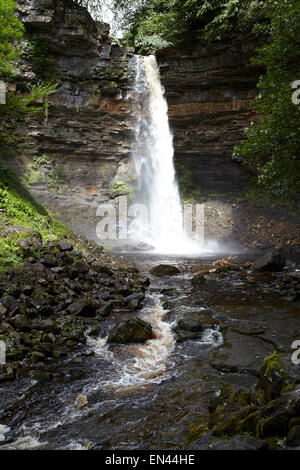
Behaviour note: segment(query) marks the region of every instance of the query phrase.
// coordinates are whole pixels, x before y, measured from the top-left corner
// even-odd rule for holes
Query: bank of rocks
[[[148,278],[139,275],[136,269],[112,268],[102,262],[108,257],[104,253],[96,258],[86,256],[75,249],[70,241],[50,242],[43,243],[40,238],[20,239],[20,251],[24,258],[24,263],[1,273],[0,280],[0,340],[4,342],[6,347],[6,363],[0,370],[0,382],[6,382],[26,373],[33,368],[70,355],[86,342],[87,335],[98,335],[105,323],[112,323],[109,318],[135,315],[135,312],[141,308],[145,290],[149,283]]]

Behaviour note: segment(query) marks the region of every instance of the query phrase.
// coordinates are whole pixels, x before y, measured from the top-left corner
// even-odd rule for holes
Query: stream
[[[264,283],[249,286],[238,274],[218,276],[207,280],[207,286],[202,294],[203,300],[199,300],[199,292],[191,291],[191,277],[202,265],[211,265],[213,258],[200,259],[135,254],[124,256],[129,263],[134,261],[142,272],[148,273],[151,266],[168,261],[180,268],[181,274],[173,277],[151,277],[151,283],[139,316],[152,325],[155,336],[144,344],[107,346],[106,337],[87,337],[87,343],[72,358],[44,367],[41,373],[46,373],[46,379],[36,380],[32,375],[0,389],[0,436],[2,449],[114,449],[118,450],[167,449],[184,449],[186,437],[190,423],[206,411],[209,399],[214,396],[222,384],[229,383],[235,387],[251,388],[257,380],[257,372],[264,357],[274,351],[289,352],[292,340],[300,336],[300,314],[299,303],[288,303],[271,296]],[[204,329],[200,337],[181,342],[177,342],[173,327],[179,314],[205,311],[209,303],[214,321],[210,327]],[[221,360],[227,347],[229,355],[224,365]]]

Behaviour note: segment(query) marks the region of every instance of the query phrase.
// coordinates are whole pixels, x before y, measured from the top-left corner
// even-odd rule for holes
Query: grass
[[[21,183],[13,172],[0,162],[0,269],[12,264],[17,264],[23,261],[18,251],[17,239],[4,236],[2,229],[6,226],[19,225],[31,228],[39,231],[44,240],[57,240],[70,234],[70,230],[65,226],[50,215],[43,206],[38,203],[29,192]]]

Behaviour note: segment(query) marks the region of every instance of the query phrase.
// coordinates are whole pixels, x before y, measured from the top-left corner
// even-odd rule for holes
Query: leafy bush
[[[19,52],[18,43],[23,36],[24,28],[22,24],[14,15],[16,8],[14,0],[0,0],[0,19],[1,17],[0,26],[0,78],[5,79],[12,75],[13,69],[12,63],[18,56]]]
[[[298,0],[286,0],[282,2],[268,2],[267,14],[271,23],[255,28],[260,32],[267,32],[271,38],[270,42],[259,48],[257,57],[253,59],[253,63],[263,65],[266,69],[266,73],[262,76],[258,85],[260,90],[255,106],[258,116],[258,121],[246,129],[247,140],[239,147],[234,150],[234,157],[251,166],[257,172],[257,183],[270,194],[288,197],[300,191],[300,135],[299,131],[300,113],[300,106],[292,103],[292,83],[300,74],[299,58],[300,54],[300,6]]]
[[[148,53],[171,44],[182,45],[186,46],[195,39],[217,40],[223,38],[233,31],[240,31],[251,30],[255,22],[261,20],[264,15],[264,2],[259,0],[152,0],[148,1],[136,0],[114,0],[115,11],[119,12],[119,19],[122,29],[127,32],[124,38],[124,42],[139,48],[141,53]]]

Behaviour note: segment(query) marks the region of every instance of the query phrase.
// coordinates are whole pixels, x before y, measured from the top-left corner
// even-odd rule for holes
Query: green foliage
[[[40,165],[44,165],[49,163],[50,161],[50,160],[48,156],[49,155],[44,154],[41,156],[36,156],[33,158],[34,162]]]
[[[23,54],[26,59],[28,59],[33,67],[34,71],[42,82],[51,83],[57,82],[60,75],[60,71],[58,65],[54,59],[50,57],[49,42],[46,40],[37,36],[33,36],[29,41],[25,43]]]
[[[259,0],[204,0],[199,2],[198,0],[188,0],[181,3],[192,25],[196,27],[198,36],[208,40],[219,40],[223,38],[229,33],[233,31],[240,31],[251,30],[255,22],[263,18],[264,12],[264,2]]]
[[[283,2],[268,2],[267,14],[270,19],[270,23],[256,28],[259,32],[264,31],[270,34],[272,41],[259,48],[257,57],[252,61],[256,64],[263,65],[266,69],[266,73],[262,76],[258,85],[260,90],[255,106],[259,119],[246,130],[247,140],[239,147],[235,148],[233,156],[252,167],[256,171],[258,184],[270,195],[290,197],[300,192],[300,136],[299,132],[300,112],[300,106],[292,103],[292,85],[293,81],[300,78],[299,73],[300,39],[299,35],[300,25],[300,6],[297,0],[287,0]]]
[[[251,30],[255,22],[263,19],[264,9],[264,2],[257,0],[154,0],[147,1],[136,0],[115,0],[115,10],[124,13],[119,15],[121,26],[126,33],[123,41],[140,49],[140,53],[149,53],[172,44],[186,45],[195,39],[217,40],[222,39],[233,31],[240,31]]]
[[[204,195],[196,180],[195,181],[195,176],[192,169],[186,167],[186,165],[178,165],[177,170],[179,190],[180,190],[181,197],[185,204],[190,204],[194,202],[200,203],[204,201]]]
[[[13,71],[12,62],[17,58],[19,53],[18,42],[22,39],[24,28],[22,24],[14,15],[16,8],[14,0],[0,0],[0,76],[1,79],[6,79],[11,76]]]
[[[57,191],[61,190],[65,185],[65,170],[63,166],[64,165],[55,165],[48,174],[46,180],[47,184],[53,189]]]
[[[59,83],[50,84],[40,83],[31,87],[30,86],[28,93],[22,96],[16,94],[12,92],[7,93],[6,101],[6,105],[0,105],[0,149],[3,154],[6,150],[10,148],[12,144],[15,146],[22,141],[26,140],[26,138],[23,134],[22,127],[25,117],[28,113],[36,113],[43,114],[46,122],[48,120],[49,106],[49,96],[55,93],[59,90]]]
[[[132,187],[124,182],[122,181],[116,181],[113,186],[113,193],[117,195],[126,195],[131,193],[132,191]]]
[[[44,239],[58,239],[69,233],[69,230],[62,224],[51,217],[47,212],[42,205],[38,204],[33,197],[20,182],[12,171],[7,168],[4,164],[0,162],[0,227],[11,225],[20,225],[32,228],[39,231],[42,235]],[[2,234],[0,229],[0,268],[8,264],[16,264],[22,261],[21,256],[17,253],[18,247],[16,238],[9,239]]]
[[[49,156],[45,154],[41,156],[34,156],[33,161],[29,161],[27,165],[27,170],[24,175],[23,181],[26,186],[30,186],[40,182],[47,184],[52,190],[59,191],[65,187],[65,171],[63,165],[59,165],[53,160],[49,158]]]

